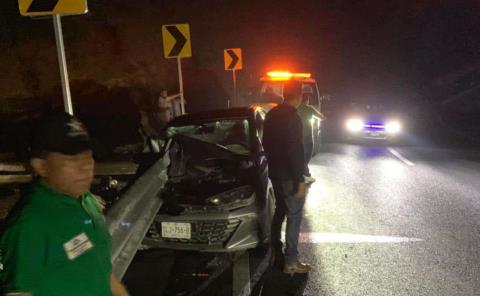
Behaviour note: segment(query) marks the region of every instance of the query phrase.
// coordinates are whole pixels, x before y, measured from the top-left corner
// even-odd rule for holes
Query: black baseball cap
[[[58,111],[50,113],[40,120],[38,127],[34,133],[31,148],[31,158],[42,158],[51,152],[56,152],[68,155],[74,155],[91,149],[91,142],[87,131],[83,123],[75,117],[63,111]]]

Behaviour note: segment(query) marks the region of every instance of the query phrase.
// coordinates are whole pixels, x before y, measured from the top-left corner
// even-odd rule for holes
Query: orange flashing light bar
[[[249,106],[251,107],[250,108],[254,109],[255,111],[262,110],[262,107],[258,105],[254,104],[253,104]]]
[[[276,80],[280,81],[285,80],[289,80],[293,78],[311,78],[311,73],[293,73],[285,71],[270,71],[272,72],[268,72],[267,75],[271,80]]]
[[[264,110],[268,110],[273,108],[279,105],[277,103],[269,102],[270,103],[257,104],[253,104],[248,107],[255,110],[255,111]]]

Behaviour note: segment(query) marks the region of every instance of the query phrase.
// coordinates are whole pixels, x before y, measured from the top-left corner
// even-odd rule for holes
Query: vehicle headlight
[[[208,198],[206,199],[207,203],[214,205],[223,205],[240,203],[241,204],[245,203],[248,204],[250,200],[254,198],[254,190],[250,185],[240,187],[227,191],[221,193]]]
[[[385,131],[390,134],[395,134],[400,132],[401,130],[401,126],[400,122],[396,121],[389,121],[391,122],[387,122],[387,123],[385,126]]]
[[[349,131],[353,132],[357,132],[363,129],[364,124],[362,120],[358,119],[351,119],[347,121],[346,127]]]

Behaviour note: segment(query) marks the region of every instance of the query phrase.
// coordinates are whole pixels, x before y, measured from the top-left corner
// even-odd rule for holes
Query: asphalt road
[[[473,153],[424,148],[392,148],[387,146],[330,144],[325,152],[312,159],[311,170],[318,180],[312,187],[308,196],[302,233],[301,252],[305,260],[313,264],[315,269],[309,276],[303,295],[480,295],[480,156]]]
[[[460,152],[428,148],[392,147],[385,145],[363,145],[329,144],[323,153],[316,156],[311,163],[311,172],[318,181],[312,186],[307,199],[304,222],[302,228],[300,250],[303,259],[313,265],[314,269],[309,275],[290,277],[283,275],[277,267],[271,266],[252,290],[252,295],[358,295],[480,295],[480,153]],[[215,271],[222,262],[226,264],[231,259],[223,255],[217,258],[205,255],[177,253],[174,257],[167,250],[167,254],[161,253],[143,252],[138,255],[126,277],[127,282],[134,295],[196,295],[186,291],[186,286],[201,286]],[[202,295],[231,295],[232,267],[226,267],[223,274],[213,281]],[[252,276],[262,259],[257,255],[250,258],[250,267]]]

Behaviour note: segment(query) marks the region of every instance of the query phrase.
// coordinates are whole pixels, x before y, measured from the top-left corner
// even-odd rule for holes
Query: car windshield
[[[177,134],[186,136],[209,143],[217,145],[238,154],[249,154],[250,148],[250,142],[249,123],[247,119],[225,119],[223,120],[218,120],[182,126],[170,127],[167,132],[168,136],[171,137]]]
[[[384,104],[376,102],[357,102],[351,103],[348,107],[348,112],[355,112],[356,114],[367,115],[372,115],[385,116],[395,114],[397,113],[399,108],[395,105],[391,103],[389,104]]]
[[[259,100],[262,102],[272,102],[280,104],[283,102],[283,87],[285,82],[266,82],[262,85],[260,98],[255,99],[258,101]],[[309,104],[315,106],[319,104],[319,99],[317,89],[315,83],[304,82],[302,85],[302,97],[309,97]]]
[[[269,83],[264,83],[264,84],[261,89],[261,93],[259,98],[256,98],[257,101],[268,103],[269,102],[280,104],[283,102],[283,85],[282,83],[274,82],[267,82]]]

